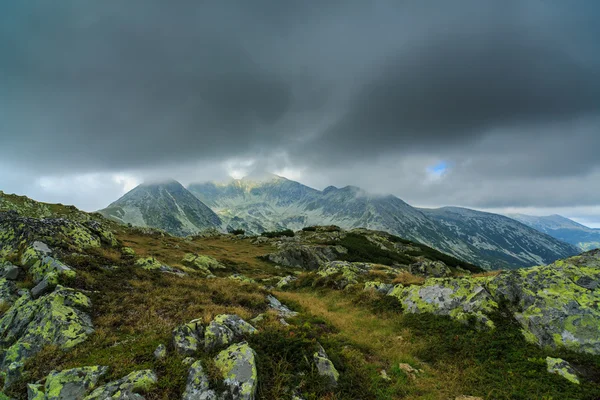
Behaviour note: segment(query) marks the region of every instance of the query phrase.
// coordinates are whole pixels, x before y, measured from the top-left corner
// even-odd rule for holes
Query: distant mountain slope
[[[557,259],[574,255],[577,251],[574,247],[556,240],[511,219],[493,214],[477,213],[478,227],[471,221],[472,215],[453,213],[452,218],[443,218],[440,210],[423,210],[415,208],[394,196],[383,196],[373,195],[353,186],[338,188],[332,186],[320,191],[278,176],[272,176],[264,180],[245,179],[233,180],[227,183],[206,183],[189,185],[189,190],[214,210],[221,218],[226,229],[241,229],[256,233],[287,228],[296,230],[306,226],[334,224],[346,229],[361,227],[388,232],[424,244],[451,255],[487,268],[511,268],[549,263]]]
[[[597,248],[600,248],[600,229],[593,229],[578,223],[572,220],[559,215],[541,216],[533,216],[522,214],[508,214],[507,216],[514,219],[535,229],[565,242],[572,244],[585,251]]]
[[[130,223],[137,226],[158,228],[178,236],[184,236],[197,233],[208,228],[212,228],[221,226],[221,221],[216,214],[177,181],[170,181],[165,183],[155,184],[141,184],[99,212],[106,217],[124,223]]]
[[[553,259],[558,255],[563,258],[577,254],[579,251],[576,247],[539,232],[528,226],[505,216],[456,207],[445,207],[437,209],[419,209],[426,215],[437,222],[452,233],[456,237],[476,248],[481,257],[497,260],[496,264],[500,265],[504,262],[513,263],[518,259],[522,265],[544,264]]]

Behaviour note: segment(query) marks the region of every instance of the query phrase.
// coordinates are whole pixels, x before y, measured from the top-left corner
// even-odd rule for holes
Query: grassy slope
[[[259,355],[259,399],[289,398],[288,387],[300,387],[306,399],[445,399],[464,394],[480,396],[491,399],[596,399],[600,397],[600,382],[587,381],[579,387],[545,371],[544,351],[525,343],[513,322],[499,315],[497,324],[500,328],[492,333],[478,332],[445,318],[426,315],[403,315],[394,311],[394,305],[377,295],[363,292],[342,292],[325,289],[300,289],[276,294],[280,299],[301,312],[300,316],[290,320],[290,327],[282,327],[272,315],[261,326],[261,333],[250,341]],[[267,310],[264,291],[256,285],[239,283],[226,278],[204,279],[191,273],[187,277],[144,271],[136,267],[117,250],[105,248],[63,260],[79,270],[77,280],[70,285],[87,290],[94,304],[92,317],[97,331],[89,340],[67,354],[50,347],[28,364],[30,382],[40,379],[51,370],[86,365],[99,364],[111,366],[108,379],[117,378],[134,370],[151,367],[159,374],[159,387],[147,396],[149,400],[179,398],[185,384],[188,368],[181,364],[182,358],[171,351],[164,361],[156,361],[151,354],[159,343],[170,344],[172,328],[196,318],[203,318],[206,323],[218,313],[235,313],[248,319]],[[257,257],[275,250],[267,245],[252,245],[250,241],[225,238],[199,238],[188,240],[155,234],[149,235],[119,226],[117,236],[124,245],[134,248],[138,256],[154,256],[168,264],[181,267],[181,258],[188,252],[211,255],[226,265],[227,269],[216,274],[225,276],[235,272],[257,279],[286,275],[293,271],[278,268]],[[311,347],[317,341],[321,342],[341,374],[340,385],[335,392],[329,391],[318,377],[311,361]],[[563,357],[585,366],[592,376],[600,371],[600,359],[567,353]],[[424,371],[412,378],[397,367],[399,362],[408,363]],[[384,369],[392,380],[386,381],[379,374]],[[212,354],[200,356],[207,361],[209,372]],[[24,390],[25,379],[13,391]],[[117,269],[107,270],[104,265],[116,265]]]

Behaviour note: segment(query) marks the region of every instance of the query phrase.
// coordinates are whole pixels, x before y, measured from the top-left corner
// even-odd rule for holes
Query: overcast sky
[[[456,205],[500,212],[523,211],[534,214],[558,213],[600,227],[600,3],[596,0],[458,0],[454,1],[348,0],[232,0],[224,1],[102,0],[30,0],[0,2],[0,190],[25,194],[39,200],[74,204],[86,210],[100,209],[142,181],[172,177],[183,182],[222,180],[257,170],[274,172],[315,187],[355,185],[377,193],[391,193],[416,206]]]

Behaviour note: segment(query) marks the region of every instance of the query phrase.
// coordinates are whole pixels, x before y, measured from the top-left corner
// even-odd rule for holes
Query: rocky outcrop
[[[271,295],[268,295],[267,298],[268,304],[269,302],[269,307],[277,313],[280,317],[284,318],[289,317],[293,317],[298,315],[298,313],[289,309],[288,307],[281,303],[278,299]]]
[[[369,281],[364,283],[364,291],[373,290],[384,295],[390,293],[390,291],[394,288],[393,284],[384,283],[377,281]]]
[[[118,380],[110,382],[97,388],[90,394],[84,398],[84,400],[131,399],[136,399],[140,400],[145,398],[137,394],[150,391],[156,384],[158,380],[156,374],[151,370],[142,370],[138,371],[135,371]]]
[[[173,332],[173,342],[175,350],[183,355],[192,356],[203,350],[208,350],[217,349],[231,344],[236,341],[240,341],[249,336],[258,332],[255,328],[237,315],[225,314],[217,315],[205,328],[200,319],[197,319],[176,328]]]
[[[153,257],[148,257],[146,258],[141,258],[135,261],[135,265],[142,268],[146,270],[157,271],[168,273],[172,273],[178,275],[185,275],[183,271],[169,266],[161,262]]]
[[[442,261],[423,260],[412,264],[407,268],[411,274],[428,277],[434,277],[439,278],[444,277],[448,277],[452,275],[450,268]]]
[[[36,354],[46,345],[55,345],[62,349],[67,350],[84,341],[93,331],[93,326],[87,311],[91,308],[91,303],[88,297],[73,289],[58,286],[55,291],[34,300],[29,293],[24,293],[3,316],[0,320],[0,345],[3,350],[0,369],[8,374],[4,386],[9,386],[19,376],[25,360]]]
[[[211,274],[211,271],[218,269],[223,269],[226,267],[212,257],[204,255],[199,255],[191,253],[187,253],[182,260],[182,264],[186,266],[197,270],[206,274]]]
[[[192,364],[189,370],[185,391],[182,396],[182,400],[217,400],[217,396],[215,392],[209,388],[209,380],[207,375],[202,368],[202,362],[199,360]]]
[[[233,345],[222,351],[215,357],[215,364],[223,376],[223,381],[227,388],[227,395],[234,399],[245,400],[251,400],[255,399],[257,386],[257,378],[256,355],[253,349],[245,342],[241,342]]]
[[[10,262],[6,261],[0,261],[0,278],[3,278],[9,280],[17,280],[20,274],[21,269]]]
[[[340,255],[346,253],[346,249],[341,246],[329,246],[303,245],[295,243],[284,244],[281,249],[275,253],[268,254],[266,258],[270,261],[283,266],[290,267],[300,268],[308,270],[317,270],[321,264],[338,259]]]

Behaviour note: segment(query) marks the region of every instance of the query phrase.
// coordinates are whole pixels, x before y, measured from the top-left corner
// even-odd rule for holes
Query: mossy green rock
[[[191,253],[187,253],[182,260],[182,264],[191,268],[193,268],[205,273],[208,274],[213,270],[218,269],[224,269],[225,267],[219,262],[215,259],[209,256],[203,255],[199,255]]]
[[[372,268],[372,264],[356,262],[336,261],[332,261],[324,264],[319,268],[318,275],[323,277],[340,276],[336,281],[338,287],[342,289],[349,285],[359,283],[359,276],[368,274]]]
[[[108,371],[108,367],[102,366],[85,366],[87,367],[76,368],[60,371],[52,371],[46,378],[43,393],[41,390],[41,385],[29,385],[29,392],[35,394],[34,398],[46,400],[79,400],[84,399],[85,395],[95,388],[99,379]]]
[[[257,376],[256,355],[253,349],[249,346],[247,342],[242,342],[233,345],[222,351],[215,357],[215,365],[219,370],[223,376],[223,380],[228,389],[225,398],[230,398],[242,400],[251,400],[255,399],[257,386]]]
[[[364,289],[366,291],[372,290],[378,292],[382,294],[387,294],[391,292],[395,285],[391,284],[384,283],[377,281],[367,281],[369,282],[365,282]]]
[[[216,393],[210,389],[208,376],[203,370],[201,361],[199,360],[192,364],[189,370],[188,377],[185,390],[182,396],[182,400],[217,400]]]
[[[5,306],[12,305],[17,298],[17,288],[14,282],[10,281],[5,278],[0,278],[0,305]]]
[[[34,283],[38,283],[44,279],[49,273],[54,273],[71,278],[75,276],[75,272],[69,267],[50,255],[52,250],[43,242],[35,241],[23,251],[21,258],[21,264],[28,269],[29,273],[32,275]]]
[[[9,386],[20,374],[24,361],[36,354],[46,345],[56,345],[64,350],[68,350],[85,340],[94,330],[90,317],[86,312],[91,308],[91,302],[88,297],[73,289],[58,286],[55,291],[37,299],[33,299],[28,293],[20,297],[0,320],[0,346],[3,350],[3,356],[0,365],[0,369],[8,374],[4,386]]]
[[[443,261],[422,260],[412,264],[408,268],[410,273],[417,275],[428,277],[436,277],[438,278],[451,276],[451,270]]]
[[[134,396],[138,393],[144,393],[152,390],[157,383],[158,379],[155,373],[151,370],[141,370],[139,371],[135,371],[118,380],[110,382],[97,388],[89,395],[84,398],[86,400],[129,399],[141,399],[141,396]]]
[[[205,349],[210,350],[229,345],[235,341],[239,341],[248,336],[257,333],[256,329],[240,317],[236,315],[226,314],[222,314],[216,316],[206,329],[205,334]]]
[[[600,269],[600,251],[596,250],[545,266],[506,272],[501,274],[489,282],[488,289],[497,301],[506,301],[523,328],[523,332],[528,340],[541,346],[564,347],[574,351],[600,355]]]
[[[554,373],[559,375],[563,377],[569,381],[575,384],[580,384],[579,378],[578,378],[576,373],[572,366],[566,361],[562,359],[558,358],[547,357],[546,359],[547,369],[549,373]]]
[[[161,262],[153,257],[148,257],[146,258],[141,258],[135,261],[135,265],[144,269],[148,270],[152,270],[169,273],[180,274],[186,275],[183,272],[175,268],[169,266]]]

